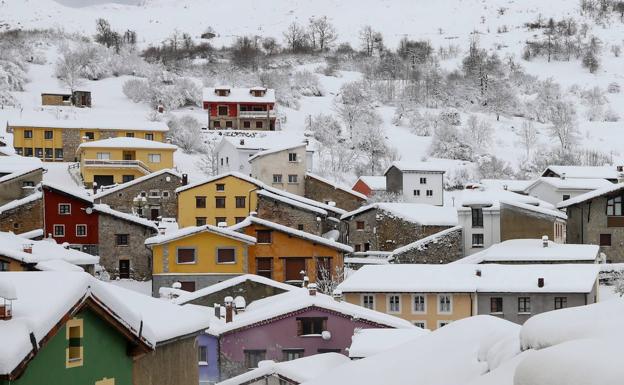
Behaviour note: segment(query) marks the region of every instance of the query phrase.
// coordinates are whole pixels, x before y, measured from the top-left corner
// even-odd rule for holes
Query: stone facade
[[[129,182],[125,188],[121,185],[110,192],[105,191],[97,195],[95,199],[96,203],[101,203],[106,204],[116,210],[127,213],[133,213],[135,208],[133,206],[133,199],[139,195],[147,197],[147,206],[143,213],[145,217],[152,218],[153,210],[157,210],[159,216],[166,218],[177,218],[177,195],[174,190],[182,185],[181,177],[171,172],[158,173],[154,177],[145,176],[146,179],[139,182]]]
[[[421,263],[425,264],[430,263],[435,263],[446,264],[457,260],[463,257],[463,241],[462,228],[458,227],[423,239],[412,243],[413,247],[407,246],[403,251],[392,253],[392,263],[402,264],[413,263]]]
[[[68,162],[76,162],[77,160],[76,152],[79,146],[82,142],[82,138],[80,136],[80,130],[76,129],[63,129],[62,132],[63,159],[63,161]]]
[[[216,303],[224,305],[224,298],[228,296],[234,298],[238,296],[242,296],[248,304],[254,301],[283,293],[286,291],[277,287],[264,284],[250,280],[245,281],[240,283],[216,292],[211,293],[205,296],[199,297],[187,303],[212,307]]]
[[[26,173],[6,181],[0,184],[0,206],[5,204],[14,200],[20,199],[34,192],[36,184],[41,183],[43,175],[43,169],[41,168],[30,172]],[[24,183],[30,183],[34,187],[24,187]]]
[[[313,234],[320,235],[334,228],[336,223],[328,221],[326,217],[321,217],[319,213],[303,209],[260,194],[257,195],[258,200],[257,217],[264,219],[289,227],[302,230]],[[317,221],[317,218],[321,218],[321,221]]]
[[[170,273],[168,274],[154,274],[152,278],[152,295],[155,297],[159,297],[159,291],[160,287],[171,287],[174,282],[194,282],[196,290],[198,290],[240,275],[241,274],[214,274],[210,273],[206,274],[180,274]]]
[[[388,169],[385,175],[386,177],[386,191],[390,193],[401,195],[403,192],[403,174],[397,167],[392,167]]]
[[[542,214],[537,212],[516,207],[501,203],[500,216],[500,241],[515,239],[539,239],[545,235],[556,242],[563,243],[562,237],[555,233],[555,224],[560,223],[563,229],[563,233],[565,233],[565,221],[554,216]]]
[[[145,240],[155,234],[156,230],[145,226],[104,213],[100,213],[98,217],[100,265],[102,265],[110,275],[111,279],[115,279],[119,278],[120,272],[120,260],[129,260],[129,278],[142,281],[151,279],[152,271],[151,252],[144,244]],[[128,245],[117,245],[116,243],[118,234],[128,234]]]
[[[346,243],[351,246],[357,251],[393,251],[395,249],[449,228],[453,226],[423,226],[419,224],[406,221],[382,210],[375,208],[371,208],[346,219],[347,227],[347,236]],[[364,222],[364,229],[358,231],[357,226],[358,222]]]
[[[351,193],[312,176],[308,174],[305,177],[305,197],[307,198],[326,203],[330,201],[335,202],[336,206],[347,211],[352,211],[360,207],[366,203],[366,199],[353,193]]]
[[[40,198],[6,211],[0,212],[0,231],[12,231],[17,234],[43,228],[43,199]]]

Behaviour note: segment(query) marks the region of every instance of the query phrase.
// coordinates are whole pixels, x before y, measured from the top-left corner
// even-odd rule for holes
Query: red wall
[[[44,224],[46,237],[50,234],[54,234],[53,227],[56,224],[65,224],[65,237],[52,237],[59,243],[67,242],[71,244],[98,244],[98,216],[97,211],[87,215],[85,208],[92,206],[91,204],[71,196],[59,192],[48,187],[44,187]],[[69,203],[71,206],[71,215],[59,215],[57,206],[61,203]],[[76,224],[87,224],[87,237],[76,237]]]
[[[210,117],[216,117],[218,112],[217,109],[218,106],[225,106],[225,105],[229,107],[228,116],[231,117],[237,117],[238,108],[237,107],[239,103],[235,103],[221,102],[217,103],[207,102],[203,102],[203,108],[210,111]],[[255,105],[267,105],[270,111],[275,106],[271,103],[272,104],[259,103],[255,103]],[[248,106],[254,105],[254,103],[244,103]]]
[[[365,184],[362,180],[358,180],[354,186],[353,186],[352,190],[359,192],[369,197],[372,195],[372,191],[367,184]]]

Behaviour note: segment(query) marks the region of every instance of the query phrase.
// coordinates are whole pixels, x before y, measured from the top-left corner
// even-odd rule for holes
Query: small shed
[[[92,107],[91,95],[91,91],[81,90],[76,90],[72,92],[49,92],[41,94],[42,100],[42,105],[55,106],[70,106],[72,105],[78,107]]]

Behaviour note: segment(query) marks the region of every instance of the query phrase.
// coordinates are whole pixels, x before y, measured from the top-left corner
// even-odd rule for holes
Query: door
[[[96,182],[98,187],[106,186],[115,184],[114,183],[114,177],[111,175],[95,175],[94,178],[94,182]]]
[[[157,220],[157,219],[159,216],[159,209],[157,208],[152,208],[150,211],[150,219],[153,220]]]
[[[300,284],[303,279],[301,272],[306,270],[305,258],[285,258],[285,282],[296,284]]]
[[[129,279],[130,277],[130,264],[129,260],[120,260],[119,263],[119,278],[122,279]]]

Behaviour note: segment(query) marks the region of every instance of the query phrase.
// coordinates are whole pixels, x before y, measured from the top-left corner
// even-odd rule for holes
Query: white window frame
[[[440,314],[452,314],[453,312],[453,295],[451,294],[438,294],[437,297],[437,313]],[[440,299],[443,297],[449,297],[449,311],[442,311],[441,308],[441,304]]]
[[[413,293],[411,297],[412,310],[412,314],[426,314],[427,312],[427,295],[422,293]],[[417,296],[423,297],[424,299],[424,310],[422,311],[417,311],[415,308],[415,303],[414,301]]]
[[[75,227],[75,231],[76,237],[87,237],[88,235],[88,228],[86,224],[76,224]],[[83,225],[85,230],[84,235],[79,235],[78,232],[78,227]]]
[[[291,184],[298,184],[299,182],[298,175],[296,174],[288,174],[288,183]],[[291,177],[294,177],[294,181],[291,180]]]
[[[360,297],[361,306],[368,309],[375,310],[376,304],[376,299],[374,294],[361,294]],[[365,306],[365,300],[364,302],[365,297],[371,297],[372,299],[372,308],[369,308]]]
[[[156,189],[154,189],[149,191],[149,197],[155,197],[159,198],[160,196],[160,190]]]
[[[298,160],[297,153],[295,152],[292,152],[288,153],[289,162],[292,163],[296,163]]]
[[[148,162],[151,163],[161,163],[161,154],[148,154]],[[157,161],[155,160],[156,158],[157,160]]]
[[[96,155],[96,159],[99,160],[110,160],[111,154],[110,152],[97,152]]]
[[[416,320],[412,321],[412,323],[414,326],[419,327],[419,326],[415,324],[419,323],[422,323],[423,325],[422,329],[427,329],[427,321],[425,320]]]
[[[63,224],[54,224],[53,227],[53,237],[65,237],[65,225]],[[56,233],[56,229],[57,227],[61,227],[63,229],[63,233],[61,235],[57,235]]]
[[[402,299],[400,294],[388,294],[386,295],[386,299],[387,313],[390,314],[400,314],[402,311]],[[398,311],[395,311],[391,310],[390,302],[390,298],[395,296],[399,298],[398,305]]]
[[[168,198],[170,195],[169,191],[165,190],[163,190],[162,193],[162,197],[164,198]]]
[[[61,215],[71,215],[71,203],[59,203],[58,206],[58,214]],[[61,206],[65,206],[65,205],[69,207],[69,211],[66,213],[61,213]]]
[[[271,182],[275,184],[279,184],[283,183],[283,175],[281,174],[273,174],[273,182]],[[276,178],[277,177],[279,178]]]

